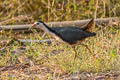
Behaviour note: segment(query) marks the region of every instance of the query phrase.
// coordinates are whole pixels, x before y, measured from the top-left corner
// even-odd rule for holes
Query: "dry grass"
[[[80,0],[82,1],[76,0],[45,0],[35,1],[29,0],[31,1],[26,0],[22,1],[23,0],[3,0],[5,1],[0,1],[0,24],[21,24],[34,22],[36,20],[41,20],[46,22],[53,21],[61,21],[76,20],[80,19],[91,18],[95,17],[96,16],[98,18],[104,17],[108,17],[119,16],[120,12],[119,11],[120,5],[120,1],[110,0],[112,1],[107,0],[103,0],[99,1],[98,7],[96,8],[95,6],[96,0]],[[94,16],[93,15],[95,11],[96,11],[97,14]],[[97,9],[97,12],[96,10]]]

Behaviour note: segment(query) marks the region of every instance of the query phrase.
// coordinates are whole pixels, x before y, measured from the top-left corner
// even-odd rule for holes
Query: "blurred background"
[[[120,0],[98,0],[98,4],[97,5],[97,0],[0,0],[0,24],[21,24],[34,22],[36,20],[42,20],[46,22],[57,21],[63,21],[78,20],[92,18],[95,16],[98,18],[111,17],[113,17],[120,16]],[[96,11],[96,13],[98,14],[94,15]],[[97,11],[96,9],[97,7]]]

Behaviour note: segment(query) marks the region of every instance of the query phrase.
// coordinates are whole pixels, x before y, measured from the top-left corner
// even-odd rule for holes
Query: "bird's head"
[[[45,23],[41,21],[38,21],[34,23],[33,26],[33,27],[37,28],[41,28],[45,26]]]

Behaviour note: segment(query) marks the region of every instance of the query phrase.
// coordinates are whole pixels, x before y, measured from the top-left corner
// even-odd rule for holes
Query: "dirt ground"
[[[0,69],[0,80],[9,80],[7,79],[12,80],[120,80],[120,71],[109,71],[105,73],[101,72],[97,73],[90,72],[92,73],[88,72],[79,72],[77,71],[74,73],[69,74],[65,73],[64,74],[59,71],[60,70],[54,69],[55,70],[51,69],[50,69],[43,65],[30,65],[29,63],[27,64],[21,64],[13,65],[2,67]]]

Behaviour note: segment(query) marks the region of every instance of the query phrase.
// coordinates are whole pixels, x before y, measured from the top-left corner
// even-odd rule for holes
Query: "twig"
[[[94,0],[95,2],[95,7],[94,18],[95,20],[97,17],[97,12],[98,4],[98,0]]]
[[[26,42],[32,43],[30,42],[34,42],[38,43],[38,42],[42,43],[47,42],[45,43],[50,43],[54,41],[55,41],[55,39],[51,39],[39,40],[32,40],[26,39],[28,40],[23,39],[19,39],[17,40],[23,43]]]
[[[23,68],[21,69],[27,68],[31,65],[28,63],[24,64],[16,64],[9,66],[7,66],[0,68],[0,73],[3,71],[14,70],[14,69],[18,69]]]
[[[11,44],[12,44],[13,41],[18,41],[19,43],[23,43],[22,44],[26,42],[30,43],[34,42],[39,43],[45,43],[49,44],[53,42],[53,41],[57,41],[55,39],[51,39],[39,40],[32,40],[26,39],[28,40],[22,39],[18,39],[14,38],[8,42],[4,47],[0,48],[0,50],[4,50],[5,48]],[[6,40],[6,42],[7,42],[7,41]]]

